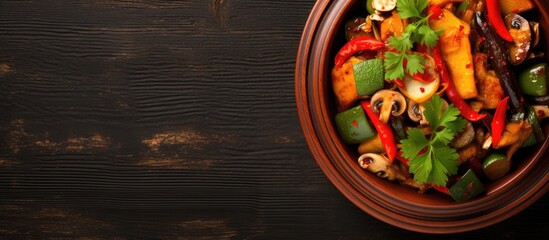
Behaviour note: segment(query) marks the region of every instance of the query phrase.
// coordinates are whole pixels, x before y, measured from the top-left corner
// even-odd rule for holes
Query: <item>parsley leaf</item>
[[[411,21],[406,27],[404,32],[399,36],[392,36],[387,40],[390,47],[397,50],[389,54],[385,54],[384,66],[386,71],[384,78],[388,80],[403,79],[406,73],[413,75],[417,73],[423,73],[425,66],[425,59],[419,54],[408,53],[413,49],[415,43],[417,43],[431,47],[436,46],[441,31],[435,31],[428,25],[428,16],[425,16],[423,12],[428,5],[428,0],[397,0],[397,10],[401,19],[415,18],[415,21]]]
[[[405,54],[401,54],[393,52],[385,52],[384,57],[385,79],[393,80],[401,78],[401,76],[404,76],[404,70],[403,66]]]
[[[429,145],[429,141],[423,133],[419,128],[410,128],[407,132],[408,138],[401,141],[402,144],[407,147],[407,151],[403,151],[403,155],[402,156],[408,159],[412,159],[419,154],[420,151]]]
[[[426,25],[421,25],[418,29],[418,34],[421,36],[419,42],[421,44],[429,46],[436,46],[438,41],[439,36],[441,35],[441,31],[434,31],[430,26]]]
[[[442,186],[445,186],[448,180],[448,175],[456,174],[458,169],[457,159],[459,156],[455,149],[448,146],[458,132],[463,130],[467,122],[459,116],[459,110],[452,105],[443,110],[444,104],[442,99],[436,93],[430,100],[424,103],[425,109],[423,113],[427,120],[432,131],[431,135],[425,136],[420,128],[411,128],[407,130],[408,138],[401,141],[402,145],[402,156],[409,159],[410,173],[414,173],[414,180],[419,183],[429,183]]]
[[[428,0],[398,0],[397,3],[397,9],[401,18],[404,19],[415,17],[422,18],[421,14],[428,4]]]
[[[399,79],[404,76],[405,71],[412,75],[418,73],[423,73],[424,71],[425,59],[419,54],[414,53],[410,54],[403,53],[389,52],[384,53],[385,60],[384,61],[385,75],[385,79],[392,80]]]
[[[416,54],[415,53],[411,54],[407,54],[406,56],[407,62],[406,67],[406,71],[411,75],[413,75],[417,73],[423,73],[424,71],[425,65],[424,67],[426,60],[420,54]]]
[[[413,42],[411,38],[412,36],[411,32],[404,32],[400,37],[394,36],[390,37],[388,40],[389,45],[401,52],[405,52],[411,50],[413,47]]]

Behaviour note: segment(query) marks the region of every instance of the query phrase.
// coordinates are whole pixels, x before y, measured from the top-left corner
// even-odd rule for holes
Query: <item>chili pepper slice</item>
[[[445,194],[450,195],[449,188],[444,186],[434,185],[432,185],[433,189],[434,189],[440,192]]]
[[[406,158],[402,156],[403,152],[402,151],[398,151],[395,157],[395,159],[396,159],[403,163],[408,167],[410,167],[409,164],[409,159]]]
[[[511,42],[513,42],[513,39],[511,35],[505,25],[503,19],[501,15],[501,11],[499,5],[499,1],[497,0],[486,0],[487,9],[488,17],[489,21],[496,32],[500,37],[506,41]]]
[[[396,79],[392,81],[395,85],[401,88],[405,88],[405,85],[401,79]]]
[[[462,116],[468,120],[474,122],[478,121],[484,118],[488,114],[480,114],[474,111],[461,97],[455,88],[448,72],[447,66],[445,64],[440,50],[438,47],[434,47],[433,50],[434,59],[440,74],[441,79],[447,86],[446,91],[446,95],[450,101],[454,104],[456,108],[458,108]]]
[[[429,20],[434,20],[439,19],[443,17],[443,12],[441,7],[436,5],[432,5],[428,10]]]
[[[417,73],[412,76],[412,78],[416,80],[424,83],[428,83],[433,82],[436,78],[436,77],[432,75],[427,72],[423,73]]]
[[[507,105],[508,105],[509,96],[507,96],[500,102],[496,108],[493,119],[491,123],[492,142],[492,146],[495,148],[501,139],[505,128],[506,120]]]
[[[361,105],[364,110],[375,127],[382,142],[389,161],[392,163],[396,155],[397,151],[397,147],[395,142],[393,133],[390,126],[387,124],[382,123],[379,119],[379,115],[374,113],[371,108],[371,104],[370,100],[364,100],[366,101],[361,101]]]
[[[370,50],[374,51],[383,48],[385,44],[377,39],[370,37],[357,37],[347,42],[347,43],[340,49],[335,58],[335,63],[336,67],[341,67],[345,61],[359,51]]]

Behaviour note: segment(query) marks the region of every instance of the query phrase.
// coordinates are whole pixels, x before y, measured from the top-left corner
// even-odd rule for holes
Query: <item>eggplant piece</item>
[[[488,47],[490,56],[490,62],[500,81],[501,86],[506,94],[509,98],[509,108],[511,115],[511,121],[518,122],[523,120],[525,115],[524,110],[522,95],[517,85],[517,78],[514,69],[511,68],[511,64],[507,61],[508,57],[508,53],[504,43],[503,42],[490,26],[486,20],[486,17],[480,11],[475,14],[475,26],[480,36],[484,38],[484,44]]]
[[[475,130],[472,123],[468,121],[464,129],[456,135],[449,145],[454,148],[457,149],[462,148],[468,145],[473,142],[475,135]]]
[[[407,136],[405,122],[404,118],[401,116],[397,116],[399,117],[392,117],[390,122],[389,123],[393,131],[395,138],[396,141],[399,142],[402,140],[407,138]]]

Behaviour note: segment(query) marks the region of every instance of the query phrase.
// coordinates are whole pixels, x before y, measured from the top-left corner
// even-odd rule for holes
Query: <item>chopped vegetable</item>
[[[530,50],[532,36],[529,22],[524,18],[517,14],[512,13],[505,16],[505,21],[506,27],[511,35],[514,42],[509,46],[509,59],[512,64],[517,65],[523,62],[527,57]]]
[[[429,20],[429,23],[434,30],[439,30],[443,32],[439,39],[438,43],[443,57],[447,64],[448,69],[453,81],[455,87],[462,99],[468,99],[477,97],[478,93],[475,83],[473,64],[473,60],[469,38],[470,32],[470,25],[455,16],[450,10],[442,9],[442,15],[438,18],[433,18]],[[433,9],[440,8],[437,6],[432,6],[429,8]]]
[[[378,133],[385,149],[389,162],[392,163],[395,157],[397,149],[393,134],[390,126],[380,121],[378,116],[373,112],[371,108],[371,104],[369,100],[360,102],[362,107],[372,122]]]
[[[440,79],[438,75],[435,70],[436,66],[434,61],[432,57],[425,55],[425,66],[425,73],[434,77],[430,82],[423,81],[419,81],[414,77],[408,74],[406,74],[403,80],[404,87],[399,86],[400,91],[408,98],[417,103],[422,103],[426,101],[435,94],[438,89],[440,85]]]
[[[358,163],[360,167],[370,172],[375,174],[381,178],[385,178],[391,181],[395,180],[397,176],[395,169],[389,160],[385,156],[378,154],[370,153],[366,153],[361,155],[358,159]]]
[[[384,43],[371,37],[357,37],[348,42],[340,49],[335,58],[335,63],[336,67],[341,67],[345,61],[356,53],[360,51],[370,50],[371,51],[380,49],[384,47]]]
[[[457,149],[462,148],[468,145],[473,142],[475,135],[475,130],[471,122],[467,121],[467,123],[464,129],[456,134],[454,138],[450,143],[449,145],[452,147]]]
[[[354,74],[355,80],[355,84],[357,91],[358,96],[365,96],[373,94],[384,87],[383,64],[382,60],[375,58],[376,59],[371,59],[360,62],[353,65]]]
[[[449,188],[449,192],[453,199],[457,202],[463,202],[472,198],[485,191],[484,185],[482,183],[472,170],[468,170],[456,183]]]
[[[505,131],[502,138],[502,139],[497,146],[501,148],[506,147],[506,155],[509,160],[515,152],[522,147],[529,137],[533,132],[532,126],[525,121],[521,121],[519,122],[511,122],[506,125]]]
[[[487,10],[488,14],[488,18],[492,27],[493,27],[496,33],[503,39],[508,42],[512,42],[513,40],[511,35],[505,26],[505,25],[501,16],[501,13],[498,0],[486,0]]]
[[[536,141],[540,143],[544,141],[546,137],[541,125],[540,121],[538,117],[538,111],[542,111],[541,110],[537,110],[535,109],[540,107],[538,106],[531,106],[528,108],[526,120],[533,128],[533,133]],[[543,108],[547,109],[547,106],[543,106]]]
[[[515,71],[510,68],[510,64],[508,63],[506,49],[503,42],[501,40],[492,30],[488,25],[482,13],[478,12],[475,15],[475,24],[477,31],[484,42],[488,42],[488,44],[484,44],[488,47],[490,56],[490,62],[495,71],[500,81],[501,86],[505,93],[509,97],[511,116],[511,121],[521,121],[524,117],[523,101],[521,93],[516,85],[516,78]]]
[[[335,118],[336,125],[339,133],[345,143],[350,144],[358,144],[376,135],[376,132],[368,120],[361,106],[357,106],[343,112],[338,113]]]
[[[393,10],[392,15],[392,16],[386,19],[381,23],[380,30],[381,40],[384,41],[388,38],[394,35],[395,36],[401,36],[403,31],[404,31],[404,24],[402,20],[398,14],[394,11]]]
[[[399,116],[403,114],[406,110],[406,100],[400,92],[384,89],[375,93],[371,99],[372,109],[375,114],[379,114],[379,119],[382,123],[387,124],[391,115],[395,116]]]
[[[496,74],[493,70],[488,70],[488,55],[484,53],[476,53],[474,57],[475,62],[474,66],[476,79],[479,92],[478,99],[483,102],[482,108],[487,109],[495,109],[504,96],[503,90],[500,84],[500,81]]]
[[[519,85],[522,92],[527,95],[534,96],[540,96],[538,97],[544,96],[548,94],[547,89],[548,74],[547,63],[541,63],[533,66],[523,71],[519,76]]]
[[[397,3],[397,1],[395,0],[373,0],[372,3],[372,8],[378,11],[385,12],[391,11],[396,7]]]
[[[506,155],[500,152],[494,152],[487,157],[484,161],[482,166],[485,176],[489,179],[493,181],[499,179],[505,175],[509,172],[511,166],[511,162]]]
[[[348,20],[345,24],[345,34],[347,41],[351,40],[357,37],[370,37],[374,36],[371,26],[371,23],[369,28],[366,22],[366,18],[359,17],[352,19]]]
[[[405,19],[417,19],[417,21],[408,24],[401,36],[393,36],[388,39],[389,46],[395,50],[387,51],[384,56],[385,60],[384,62],[385,70],[385,78],[390,81],[404,78],[405,74],[413,75],[417,73],[423,73],[425,60],[420,54],[414,53],[408,53],[413,47],[414,42],[429,46],[433,46],[437,44],[439,33],[431,29],[427,20],[428,16],[423,16],[422,13],[427,6],[427,0],[398,0],[397,8],[400,18]]]
[[[465,0],[429,0],[429,4],[431,5],[444,6],[450,3],[460,3],[464,1]]]
[[[385,148],[384,147],[380,137],[379,134],[375,136],[366,140],[359,144],[358,148],[358,152],[361,154],[370,153],[375,153],[380,154],[385,152]]]
[[[533,9],[535,6],[531,0],[499,0],[499,5],[501,9],[502,14],[505,15],[512,13],[520,13]]]
[[[434,47],[433,52],[435,62],[439,70],[442,81],[446,86],[446,95],[451,102],[459,109],[461,115],[468,120],[473,122],[478,121],[484,118],[487,114],[480,114],[474,111],[460,96],[454,86],[450,76],[449,75],[446,65],[443,59],[439,47]]]
[[[495,148],[497,147],[500,140],[501,140],[506,123],[506,114],[509,97],[505,97],[498,105],[495,113],[491,123],[492,142],[492,146]]]
[[[367,0],[366,3],[366,7],[367,11],[369,14],[373,14],[375,13],[375,9],[374,9],[372,4],[373,2],[373,0]]]
[[[466,121],[459,117],[459,110],[450,105],[443,111],[443,101],[438,95],[434,95],[431,99],[424,104],[425,107],[424,114],[428,121],[433,132],[430,135],[428,140],[421,130],[417,128],[409,128],[407,132],[408,138],[402,141],[402,156],[409,159],[410,173],[414,173],[414,180],[419,183],[430,183],[436,185],[444,186],[448,180],[448,174],[457,174],[457,161],[458,155],[455,149],[448,146],[456,134],[461,131],[465,127]]]
[[[466,163],[471,159],[477,157],[480,153],[481,149],[480,145],[476,144],[469,144],[461,148],[457,149],[458,157],[457,161],[459,166],[460,164]]]
[[[354,64],[359,63],[364,60],[356,57],[352,57],[344,63],[341,67],[334,67],[331,72],[331,79],[332,87],[336,97],[337,101],[338,112],[340,112],[349,109],[355,101],[359,98],[356,86],[354,71]]]

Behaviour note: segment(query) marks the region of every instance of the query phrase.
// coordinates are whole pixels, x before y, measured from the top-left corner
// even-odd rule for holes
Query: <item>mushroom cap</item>
[[[366,170],[377,175],[377,176],[382,178],[386,178],[391,181],[396,180],[396,175],[395,171],[392,167],[390,161],[383,155],[372,153],[365,153],[358,158],[358,162],[361,167]]]
[[[377,92],[373,95],[371,100],[372,104],[372,111],[380,114],[380,121],[386,124],[391,114],[394,116],[399,116],[403,114],[406,110],[406,99],[400,92],[384,89]]]
[[[423,118],[421,109],[419,104],[411,100],[409,100],[407,110],[408,115],[411,120],[415,122],[418,122]]]
[[[517,65],[523,62],[527,57],[531,46],[532,34],[529,23],[526,19],[515,13],[509,13],[505,18],[505,22],[506,26],[510,33],[513,39],[513,44],[509,46],[509,59],[511,63]]]
[[[394,9],[395,9],[397,2],[397,0],[373,0],[372,3],[372,7],[376,10],[382,12],[388,12],[393,10]]]

